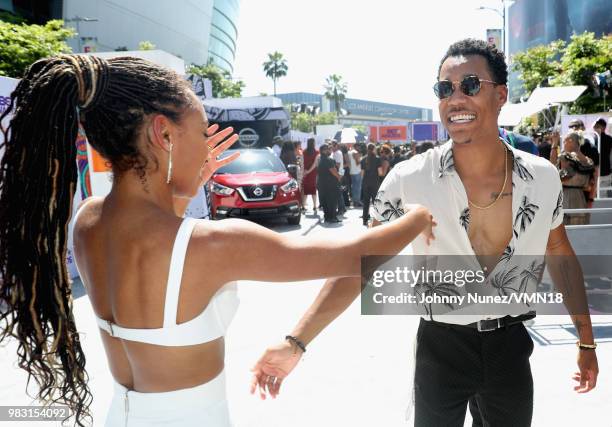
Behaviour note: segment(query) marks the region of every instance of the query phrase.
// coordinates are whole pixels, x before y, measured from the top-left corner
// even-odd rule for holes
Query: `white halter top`
[[[235,281],[225,285],[213,296],[205,309],[197,316],[189,321],[180,324],[176,324],[180,288],[185,258],[189,241],[197,220],[193,218],[185,218],[180,226],[176,236],[170,262],[170,267],[166,290],[164,309],[164,319],[162,328],[146,329],[126,328],[96,316],[98,326],[107,332],[110,336],[128,340],[164,346],[184,346],[205,343],[216,339],[224,335],[237,310],[239,302]],[[84,206],[83,204],[73,219],[75,224],[79,214]]]

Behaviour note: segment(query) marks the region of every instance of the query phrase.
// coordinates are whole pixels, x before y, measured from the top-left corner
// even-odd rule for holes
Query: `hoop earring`
[[[173,145],[171,141],[170,143],[169,159],[168,164],[168,172],[167,177],[166,184],[169,184],[171,182],[172,174],[172,151]]]

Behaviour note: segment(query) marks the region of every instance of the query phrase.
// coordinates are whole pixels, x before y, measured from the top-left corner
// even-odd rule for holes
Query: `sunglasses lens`
[[[439,99],[443,99],[447,98],[451,96],[453,92],[453,87],[452,82],[448,81],[438,81],[434,86],[434,91],[436,95]]]
[[[475,96],[480,90],[481,86],[479,78],[476,76],[468,76],[463,79],[461,83],[461,89],[463,93],[469,96]]]

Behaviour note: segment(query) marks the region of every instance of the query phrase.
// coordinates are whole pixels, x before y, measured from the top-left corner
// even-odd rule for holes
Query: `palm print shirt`
[[[382,183],[373,205],[371,215],[380,222],[392,221],[404,213],[404,206],[408,204],[420,204],[428,208],[438,224],[434,231],[436,238],[429,247],[421,235],[412,242],[412,254],[430,256],[442,259],[441,255],[461,255],[474,270],[481,269],[468,236],[468,229],[470,225],[470,210],[465,189],[455,169],[451,141],[396,165]],[[513,189],[512,200],[513,230],[512,237],[499,261],[482,285],[492,295],[507,295],[510,291],[526,290],[535,291],[535,284],[528,278],[536,276],[543,270],[543,265],[532,261],[538,257],[543,261],[550,230],[559,226],[563,222],[562,187],[557,168],[547,160],[515,149],[503,141],[513,158],[512,185]],[[428,310],[421,312],[425,318],[449,323],[466,324],[481,320],[502,317],[507,314],[518,315],[532,311],[528,304],[516,304],[502,313],[499,307],[488,312],[475,304],[455,309],[451,308],[437,314]],[[467,286],[458,290],[469,293]],[[528,255],[537,257],[523,257]]]

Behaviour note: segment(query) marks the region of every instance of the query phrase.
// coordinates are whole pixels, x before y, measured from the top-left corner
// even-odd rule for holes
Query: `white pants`
[[[225,374],[223,370],[218,376],[206,383],[195,387],[168,392],[152,393],[145,393],[129,390],[115,382],[115,392],[107,416],[105,426],[111,427],[179,426],[184,427],[230,427],[231,425],[226,397],[225,380]]]

